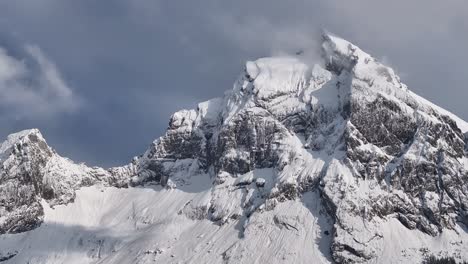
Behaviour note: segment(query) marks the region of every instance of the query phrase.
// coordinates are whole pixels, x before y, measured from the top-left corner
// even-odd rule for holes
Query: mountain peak
[[[4,160],[6,156],[8,156],[15,146],[19,146],[28,145],[29,143],[36,144],[43,150],[47,152],[51,152],[51,151],[41,133],[38,129],[34,128],[35,129],[29,129],[8,135],[6,140],[0,144],[0,163]]]
[[[371,59],[372,56],[363,51],[357,46],[350,42],[328,31],[324,30],[322,33],[322,47],[327,54],[328,55],[332,55],[335,53],[339,54],[343,56],[348,56],[350,57],[355,56],[360,60]]]
[[[7,143],[8,142],[9,144],[18,142],[24,140],[30,140],[29,136],[30,137],[31,135],[35,141],[35,138],[39,139],[44,140],[44,139],[41,133],[38,128],[32,128],[34,129],[29,129],[23,130],[19,132],[13,133],[8,135],[6,141],[3,143]]]
[[[334,260],[339,263],[371,261],[382,248],[381,226],[389,227],[386,218],[396,219],[404,226],[435,236],[446,230],[458,230],[457,221],[467,221],[461,201],[450,193],[462,192],[459,186],[467,177],[466,139],[455,116],[414,94],[400,80],[393,69],[381,63],[355,45],[330,33],[322,35],[322,61],[307,64],[300,55],[265,58],[247,62],[243,73],[223,100],[217,100],[209,121],[204,123],[204,108],[190,111],[182,111],[176,115],[166,135],[158,139],[137,165],[147,178],[165,183],[169,180],[176,182],[177,188],[181,188],[197,175],[208,173],[213,180],[215,189],[236,193],[241,185],[250,194],[258,193],[258,199],[252,198],[248,206],[225,209],[221,191],[214,196],[210,205],[199,205],[200,209],[209,207],[209,219],[223,223],[239,218],[239,214],[247,217],[256,211],[254,204],[267,204],[272,201],[293,200],[312,190],[318,191],[329,213],[335,221],[332,248]],[[258,179],[263,185],[259,191],[253,183]],[[449,215],[445,207],[446,201],[452,211],[457,213]]]

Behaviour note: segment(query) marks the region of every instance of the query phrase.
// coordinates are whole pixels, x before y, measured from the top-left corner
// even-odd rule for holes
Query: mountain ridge
[[[252,249],[255,234],[261,234],[259,239],[280,234],[288,236],[301,230],[298,241],[310,241],[311,256],[282,244],[277,248],[289,253],[296,262],[306,262],[309,257],[320,258],[321,262],[358,263],[385,261],[386,254],[397,254],[404,259],[402,252],[386,252],[385,247],[392,243],[390,226],[396,230],[405,229],[435,237],[447,236],[447,240],[465,237],[468,223],[468,190],[467,123],[449,112],[416,95],[406,87],[392,69],[382,64],[356,46],[327,32],[322,37],[322,64],[309,65],[299,56],[265,58],[247,62],[244,71],[224,97],[200,103],[197,109],[177,111],[171,118],[166,134],[155,140],[145,153],[127,165],[108,169],[78,165],[60,156],[50,149],[38,130],[21,133],[2,144],[0,158],[3,165],[0,186],[6,186],[0,196],[16,202],[2,204],[2,217],[7,211],[7,220],[0,218],[0,233],[34,232],[44,220],[44,207],[71,203],[75,199],[77,190],[86,186],[137,187],[157,183],[166,188],[170,198],[170,189],[196,195],[178,210],[177,215],[195,221],[208,221],[223,228],[235,225],[239,236],[228,249],[219,246],[220,253],[211,259],[201,253],[194,254],[204,261],[212,263],[243,263],[262,262]],[[97,263],[107,263],[124,253],[111,251],[92,259]],[[462,254],[460,244],[442,249],[453,254]],[[26,199],[16,199],[17,194],[9,185],[24,191]],[[286,260],[265,249],[272,254],[271,263],[282,263]],[[311,231],[307,231],[313,219],[323,224]],[[417,250],[405,257],[421,257]],[[282,214],[286,204],[295,209]],[[270,225],[282,231],[277,231],[261,228]],[[37,166],[25,166],[32,159]],[[296,245],[292,240],[278,240]],[[309,236],[321,242],[311,242]]]

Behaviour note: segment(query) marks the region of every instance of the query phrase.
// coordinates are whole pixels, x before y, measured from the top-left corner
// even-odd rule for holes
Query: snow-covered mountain
[[[302,55],[261,59],[248,62],[233,88],[222,97],[200,103],[197,109],[179,111],[172,116],[166,134],[154,141],[147,151],[126,166],[105,170],[74,163],[52,151],[38,130],[29,130],[10,135],[0,148],[0,262],[9,263],[404,263],[419,263],[427,254],[446,255],[467,261],[468,221],[468,123],[410,91],[393,71],[354,45],[332,34],[324,33],[322,41],[322,61],[312,65]]]

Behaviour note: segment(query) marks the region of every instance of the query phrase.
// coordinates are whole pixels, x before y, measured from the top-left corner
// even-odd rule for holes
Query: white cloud
[[[24,49],[26,54],[25,58],[19,59],[12,56],[4,48],[0,47],[0,109],[2,110],[0,114],[2,118],[29,119],[45,118],[66,112],[72,112],[78,109],[81,104],[80,98],[76,96],[71,88],[65,81],[54,63],[48,59],[39,47],[32,45],[27,45]]]

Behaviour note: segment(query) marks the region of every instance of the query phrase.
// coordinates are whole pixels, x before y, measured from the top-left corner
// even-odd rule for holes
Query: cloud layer
[[[5,48],[0,47],[0,103],[2,111],[2,119],[8,118],[21,119],[38,119],[49,118],[55,115],[65,112],[71,112],[77,110],[80,104],[80,100],[74,95],[72,89],[66,84],[54,63],[49,60],[39,47],[32,45],[26,45],[24,49],[26,57],[21,59],[16,58],[10,55]]]

